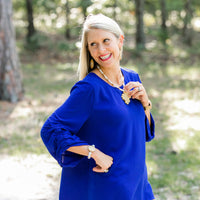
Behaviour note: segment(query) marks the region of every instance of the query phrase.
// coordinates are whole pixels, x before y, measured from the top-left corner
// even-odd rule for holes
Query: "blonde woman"
[[[62,173],[60,189],[60,200],[153,200],[154,196],[150,185],[148,181],[145,160],[145,142],[154,139],[154,121],[150,113],[151,103],[137,73],[133,71],[121,67],[120,62],[122,55],[124,35],[118,24],[113,20],[101,14],[88,16],[83,26],[79,66],[79,74],[80,80],[74,85],[68,98],[47,120],[43,126],[41,132],[41,136],[45,145],[51,154],[58,162],[62,168]]]

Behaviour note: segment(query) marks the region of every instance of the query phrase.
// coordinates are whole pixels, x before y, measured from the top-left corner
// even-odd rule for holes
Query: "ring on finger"
[[[138,87],[138,92],[140,92],[141,91],[141,87]]]

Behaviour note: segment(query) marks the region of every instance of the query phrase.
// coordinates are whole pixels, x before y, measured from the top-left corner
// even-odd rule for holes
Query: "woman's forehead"
[[[89,42],[93,40],[101,40],[103,38],[107,37],[111,38],[116,36],[112,33],[108,31],[100,29],[90,29],[87,34],[87,41]]]

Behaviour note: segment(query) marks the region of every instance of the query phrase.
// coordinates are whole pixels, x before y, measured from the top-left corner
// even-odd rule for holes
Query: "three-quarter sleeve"
[[[83,81],[79,81],[81,82],[76,83],[72,89],[70,95],[66,101],[47,119],[43,126],[41,130],[41,137],[45,145],[50,153],[57,161],[62,167],[73,167],[77,165],[81,160],[84,156],[79,155],[71,152],[66,151],[68,148],[73,146],[88,145],[87,141],[83,141],[76,135],[86,121],[90,115],[91,111],[93,107],[94,99],[94,91],[92,85]]]

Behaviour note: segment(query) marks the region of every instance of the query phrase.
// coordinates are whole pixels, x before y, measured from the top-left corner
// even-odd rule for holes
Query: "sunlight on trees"
[[[200,17],[196,17],[192,19],[192,22],[191,22],[194,30],[200,32]]]
[[[155,26],[156,25],[156,21],[154,16],[152,14],[146,13],[144,15],[144,22],[145,26],[150,27]]]
[[[176,1],[166,0],[154,1],[146,0],[144,4],[144,8],[140,8],[140,12],[142,15],[139,22],[135,23],[136,22],[138,10],[137,5],[137,1],[123,0],[120,1],[116,0],[88,0],[84,1],[76,0],[77,1],[67,0],[56,1],[50,0],[49,1],[39,0],[33,1],[34,13],[34,20],[36,29],[46,32],[52,31],[53,33],[57,32],[65,34],[67,39],[79,37],[80,29],[86,15],[90,13],[97,13],[101,12],[117,20],[127,36],[132,37],[132,40],[136,40],[135,44],[137,45],[137,41],[141,40],[144,46],[151,43],[143,38],[148,34],[153,34],[152,44],[154,40],[158,40],[158,44],[164,42],[167,46],[170,40],[170,36],[174,34],[180,34],[181,28],[187,35],[188,39],[192,41],[195,38],[190,34],[194,31],[200,31],[199,12],[198,6],[200,6],[199,1]],[[26,20],[22,14],[20,20],[19,13],[25,12],[25,8],[23,0],[14,0],[15,16],[18,16],[15,24],[21,24],[21,26],[26,25]],[[191,10],[191,8],[194,14],[191,18],[190,16]],[[145,33],[143,35],[140,31],[144,29]],[[145,20],[143,25],[141,19]],[[191,23],[191,28],[187,29]],[[180,30],[178,32],[174,30]]]

